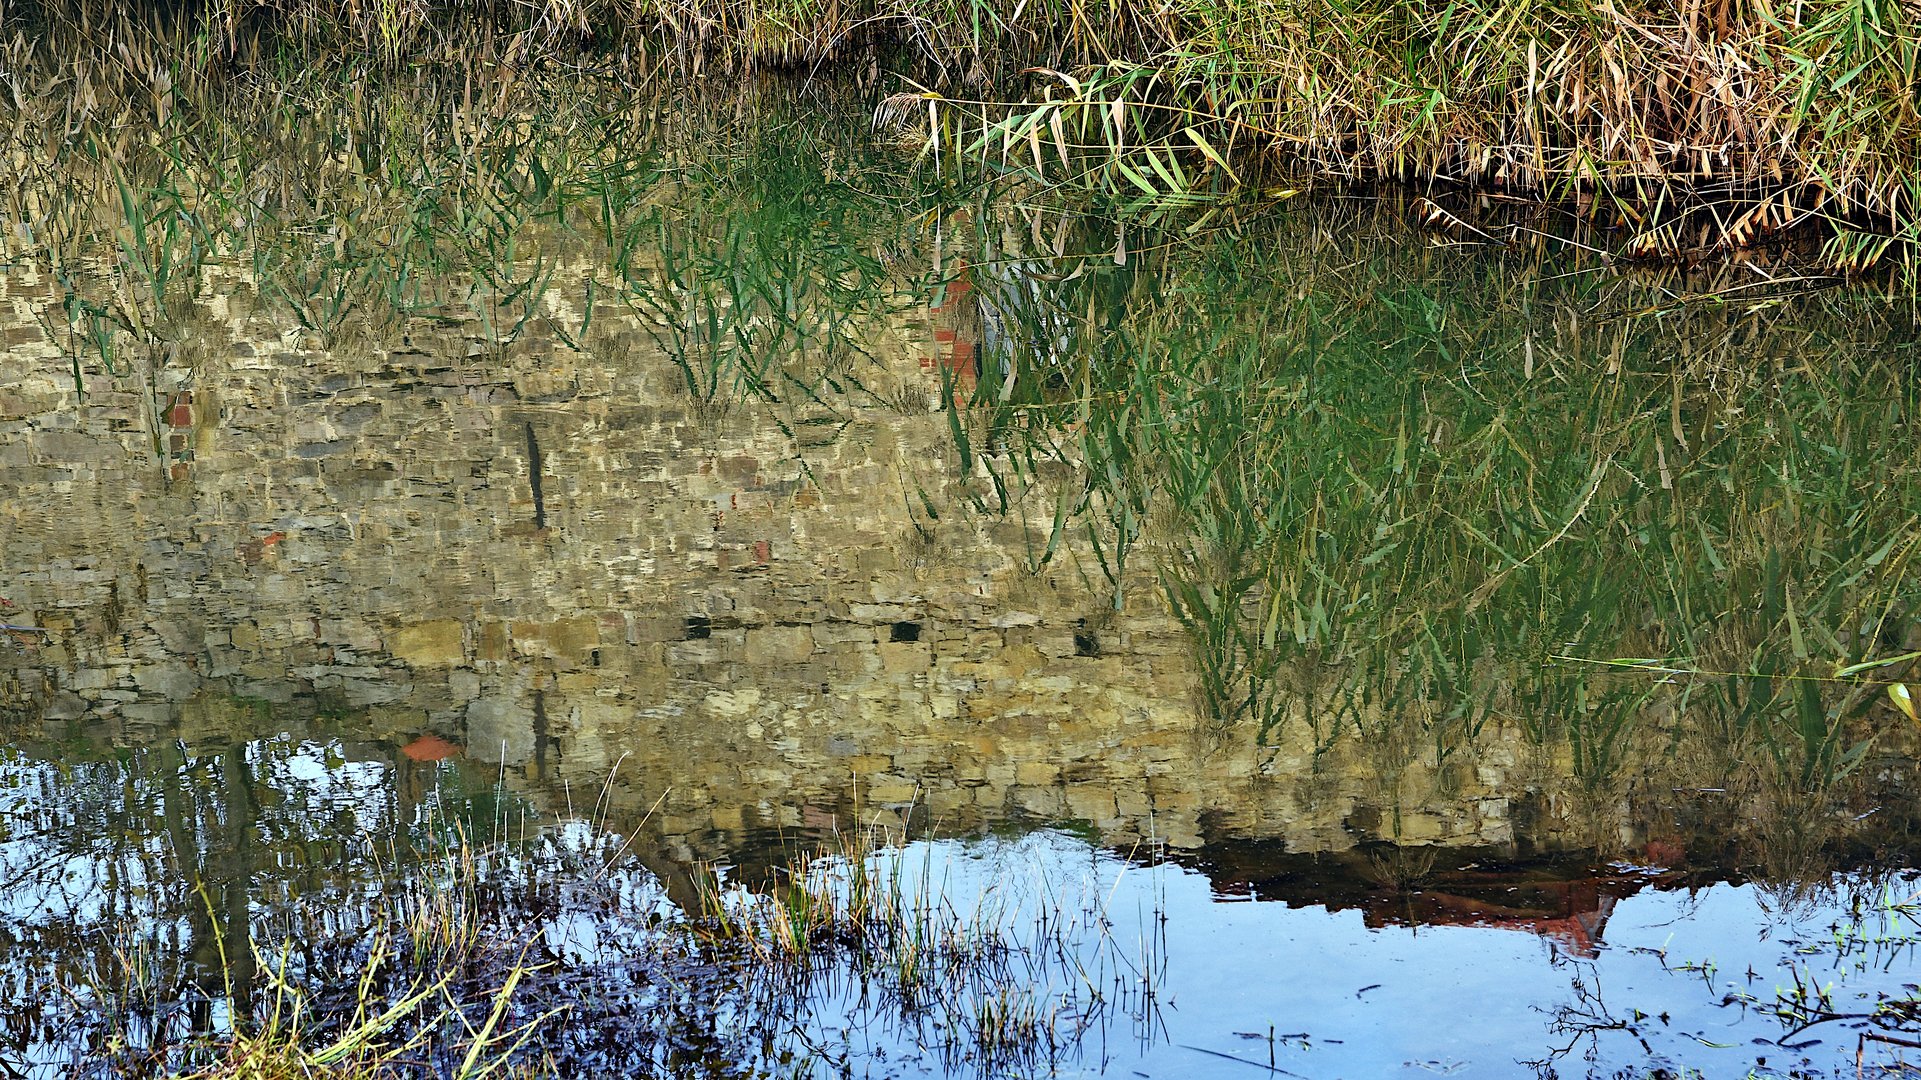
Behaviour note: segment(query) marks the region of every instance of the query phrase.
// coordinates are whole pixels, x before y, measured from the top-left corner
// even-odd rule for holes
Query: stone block
[[[713,690],[703,700],[703,706],[709,715],[715,719],[740,720],[752,714],[760,704],[762,693],[758,688],[747,687],[736,690]]]
[[[476,651],[478,659],[493,662],[500,662],[508,659],[511,651],[511,642],[508,628],[505,623],[495,621],[482,624],[477,635],[477,647]]]
[[[923,643],[885,642],[878,646],[884,671],[889,674],[913,674],[927,671],[931,662],[931,650]]]
[[[813,655],[814,639],[811,629],[805,626],[769,626],[747,630],[744,659],[751,664],[786,664],[802,661]]]
[[[849,607],[849,616],[853,621],[865,623],[891,623],[913,619],[917,616],[909,607],[900,604],[884,603],[851,603]]]
[[[587,662],[600,640],[599,621],[594,617],[583,616],[544,622],[515,622],[512,627],[513,648],[524,655],[547,657],[569,667]]]
[[[449,674],[448,684],[451,697],[457,702],[468,702],[479,696],[481,685],[481,678],[477,673],[469,670],[456,670]]]
[[[1070,787],[1065,792],[1065,800],[1071,816],[1097,824],[1113,820],[1117,815],[1117,805],[1113,792],[1105,787],[1089,784]]]
[[[463,625],[457,620],[441,618],[398,628],[388,633],[387,650],[391,655],[412,667],[446,667],[457,666],[465,661]]]
[[[866,623],[838,621],[818,623],[811,627],[810,633],[815,643],[820,646],[847,644],[871,644],[886,633],[886,628]]]
[[[40,711],[41,717],[47,720],[75,720],[85,715],[89,708],[87,701],[78,695],[65,690],[54,692],[45,698]]]
[[[915,799],[918,789],[917,785],[903,778],[884,774],[875,778],[866,791],[864,798],[870,806],[877,805],[891,806],[909,803]]]
[[[379,635],[372,626],[362,619],[354,618],[342,618],[332,619],[324,618],[319,620],[318,638],[323,643],[348,647],[363,652],[375,652],[381,647]]]
[[[504,696],[490,696],[477,699],[469,704],[466,711],[467,726],[466,741],[469,755],[478,760],[514,766],[522,764],[532,757],[533,742],[533,712],[514,699]]]
[[[1059,766],[1050,762],[1031,762],[1019,762],[1015,768],[1015,783],[1022,785],[1039,786],[1056,784],[1059,780],[1061,771]]]
[[[1448,832],[1443,821],[1435,814],[1424,812],[1403,813],[1400,819],[1398,834],[1393,838],[1402,843],[1434,843],[1440,841]]]
[[[341,681],[340,690],[345,701],[350,707],[361,708],[406,700],[412,691],[412,685],[388,679],[368,679],[346,678]]]
[[[137,668],[133,671],[133,679],[143,695],[175,702],[189,698],[199,691],[201,684],[201,676],[192,669],[177,663],[161,663]]]
[[[972,803],[972,794],[968,789],[944,786],[924,793],[923,799],[929,810],[937,819],[960,812]]]
[[[174,719],[173,706],[165,703],[127,703],[121,707],[121,714],[129,723],[159,727],[170,726]]]

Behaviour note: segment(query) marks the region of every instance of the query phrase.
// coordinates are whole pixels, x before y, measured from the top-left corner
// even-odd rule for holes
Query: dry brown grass
[[[1572,0],[1554,5],[1510,0],[1372,0],[1359,6],[1328,0],[1021,0],[541,0],[457,5],[444,0],[211,0],[203,5],[131,7],[86,0],[45,0],[0,11],[10,25],[79,40],[66,54],[147,87],[161,109],[170,82],[211,66],[255,70],[292,48],[307,55],[353,56],[395,66],[453,60],[493,82],[510,81],[536,60],[584,66],[635,80],[665,60],[694,70],[720,63],[818,66],[901,44],[935,67],[944,86],[973,85],[1031,64],[1048,73],[1037,83],[1004,77],[970,109],[970,121],[1022,122],[1021,139],[1062,135],[1026,121],[1046,101],[1112,118],[1080,129],[1080,146],[1119,159],[1162,144],[1162,160],[1130,159],[1145,189],[1159,195],[1239,154],[1318,180],[1466,185],[1568,204],[1618,230],[1620,256],[1695,259],[1726,255],[1810,224],[1826,244],[1820,261],[1831,270],[1859,271],[1911,250],[1921,226],[1920,38],[1910,9],[1880,0],[1679,0]],[[1002,129],[997,154],[1015,141]]]

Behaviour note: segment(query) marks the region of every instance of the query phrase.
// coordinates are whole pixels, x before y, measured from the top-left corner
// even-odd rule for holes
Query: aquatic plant
[[[1027,880],[1032,869],[1011,867],[961,885],[936,874],[935,846],[925,841],[910,846],[876,819],[839,833],[821,851],[794,854],[756,889],[730,879],[724,867],[708,867],[696,880],[699,916],[690,927],[720,958],[745,952],[756,993],[793,1001],[851,995],[878,1002],[950,1068],[991,1075],[1028,1075],[1073,1057],[1083,1036],[1119,1016],[1137,1025],[1154,1010],[1153,985],[1163,959],[1158,942],[1139,941],[1140,955],[1129,955],[1111,933],[1103,895],[1074,893],[1070,883]],[[964,911],[955,902],[971,893],[973,905]]]
[[[154,28],[117,64],[58,66],[53,57],[88,40],[83,27],[5,43],[7,76],[25,88],[7,146],[21,166],[0,180],[4,256],[47,271],[61,298],[41,315],[45,339],[68,359],[78,396],[106,386],[144,389],[156,452],[168,453],[170,410],[220,336],[207,307],[289,321],[301,331],[283,343],[294,350],[364,348],[406,355],[412,335],[459,330],[477,361],[500,361],[509,350],[627,354],[638,369],[662,360],[702,414],[713,417],[750,398],[781,417],[790,432],[806,421],[834,423],[835,399],[895,394],[869,370],[867,335],[887,317],[920,303],[928,286],[877,238],[924,211],[918,197],[896,198],[914,163],[870,150],[859,125],[830,134],[777,120],[793,103],[754,86],[727,92],[668,77],[639,88],[596,76],[503,78],[481,96],[430,71],[393,72],[362,58],[332,69],[286,65],[269,81],[237,80],[183,63],[192,43]],[[209,293],[209,265],[241,269],[249,288],[232,304]]]
[[[55,766],[0,755],[8,790],[32,796],[9,810],[9,849],[37,855],[2,866],[21,905],[6,930],[31,948],[6,956],[10,990],[0,1024],[29,1065],[56,1056],[81,1076],[187,1075],[217,1078],[308,1076],[686,1075],[686,1070],[827,1063],[843,1055],[823,1017],[861,1014],[962,1071],[999,1076],[1071,1056],[1082,1033],[1141,1008],[1136,976],[1101,929],[1101,891],[1054,881],[1026,912],[997,903],[1031,888],[1025,859],[982,881],[981,905],[968,912],[933,866],[954,852],[901,848],[902,836],[863,832],[861,872],[831,854],[781,857],[776,888],[705,893],[712,907],[678,908],[615,826],[606,790],[585,813],[550,817],[457,762],[343,760],[335,743],[279,738],[199,752],[171,746]],[[84,843],[50,821],[76,808],[91,825]],[[732,911],[752,933],[729,933],[714,917]],[[85,880],[99,887],[74,896],[68,882]],[[618,825],[644,831],[647,816]]]
[[[1908,742],[1898,691],[1920,602],[1904,569],[1917,549],[1909,510],[1885,493],[1914,485],[1914,450],[1902,421],[1913,405],[1899,374],[1914,343],[1903,316],[1871,298],[1782,290],[1730,305],[1712,280],[1616,276],[1577,255],[1510,277],[1506,261],[1459,248],[1378,255],[1404,219],[1379,206],[1349,214],[1224,212],[1202,230],[1135,228],[1131,266],[1086,253],[1057,254],[1019,229],[984,234],[983,258],[1024,265],[1038,304],[1007,305],[1014,339],[1057,343],[983,379],[952,411],[961,470],[988,473],[995,493],[976,504],[991,514],[1055,510],[1035,528],[1054,538],[1083,531],[1098,555],[1148,538],[1163,595],[1191,637],[1204,715],[1326,754],[1342,741],[1419,746],[1437,775],[1489,725],[1519,727],[1544,746],[1566,746],[1574,775],[1603,784],[1658,742],[1714,740],[1745,775],[1760,761],[1803,790],[1836,791],[1883,737]],[[1806,317],[1842,304],[1875,345],[1838,345],[1810,335]],[[1101,562],[1117,600],[1143,585]],[[1162,244],[1179,251],[1161,276],[1141,272]],[[1793,363],[1795,351],[1818,348],[1831,360],[1818,368]],[[1394,274],[1362,269],[1391,257]]]

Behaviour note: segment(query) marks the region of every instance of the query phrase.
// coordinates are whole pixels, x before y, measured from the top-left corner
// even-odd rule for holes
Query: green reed
[[[1321,748],[1413,734],[1443,764],[1488,724],[1518,725],[1544,745],[1568,746],[1575,774],[1602,780],[1659,740],[1715,739],[1811,788],[1844,778],[1865,759],[1876,731],[1900,739],[1907,722],[1880,693],[1904,668],[1839,669],[1913,649],[1916,466],[1911,326],[1869,295],[1774,293],[1731,303],[1713,281],[1622,278],[1566,258],[1545,265],[1488,252],[1396,250],[1365,214],[1273,214],[1199,238],[1138,234],[1137,245],[1179,244],[1146,275],[1104,256],[1056,257],[1013,229],[994,240],[1005,263],[1023,266],[1028,301],[998,304],[1004,317],[1028,320],[990,366],[962,420],[975,455],[1035,486],[1048,460],[1075,464],[1053,533],[1086,529],[1117,546],[1151,536],[1163,593],[1194,642],[1200,694],[1211,716]]]
[[[673,175],[674,204],[652,204],[630,218],[616,213],[612,194],[604,194],[601,226],[616,276],[610,282],[591,281],[624,304],[677,369],[686,392],[705,408],[720,408],[742,398],[820,404],[828,383],[860,387],[868,348],[863,336],[886,317],[918,302],[921,289],[898,275],[898,264],[876,242],[875,220],[905,221],[912,209],[861,194],[868,184],[890,184],[877,159],[864,166],[860,151],[797,126],[755,127],[737,130],[736,150],[716,154]]]
[[[45,329],[71,357],[77,389],[89,364],[118,379],[132,354],[147,359],[154,396],[189,380],[207,327],[184,328],[204,308],[207,268],[246,266],[254,313],[282,312],[305,332],[300,347],[332,349],[351,341],[393,350],[414,332],[464,329],[477,355],[498,357],[509,348],[625,349],[622,326],[595,325],[596,312],[621,314],[667,357],[688,395],[705,411],[746,396],[799,409],[865,387],[865,335],[878,318],[916,303],[927,289],[878,238],[926,210],[911,160],[872,152],[859,128],[831,135],[778,121],[784,96],[750,86],[735,100],[664,80],[643,91],[600,77],[479,83],[435,71],[398,74],[363,65],[282,69],[270,81],[240,82],[177,71],[181,46],[148,45],[138,75],[85,68],[52,76],[49,86],[92,101],[74,140],[58,134],[74,120],[69,102],[39,98],[20,114],[9,152],[27,164],[6,184],[9,251],[53,270],[66,297]],[[53,69],[48,47],[16,42],[9,57],[24,78]]]

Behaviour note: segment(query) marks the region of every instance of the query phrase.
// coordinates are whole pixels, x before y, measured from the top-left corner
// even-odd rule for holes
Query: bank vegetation
[[[1920,38],[1913,9],[1889,0],[1149,0],[267,0],[125,5],[95,0],[0,4],[10,38],[57,40],[104,65],[132,68],[160,94],[184,63],[252,70],[290,50],[358,56],[396,65],[481,57],[513,70],[538,58],[636,77],[665,62],[708,72],[757,64],[806,70],[909,56],[925,99],[956,115],[957,147],[1020,153],[1038,172],[1093,152],[1125,163],[1120,180],[1159,198],[1241,187],[1251,176],[1362,185],[1396,182],[1553,204],[1607,227],[1615,256],[1675,260],[1736,257],[1798,237],[1804,262],[1832,272],[1910,263],[1921,222],[1921,160],[1916,140]],[[1470,229],[1444,199],[1433,206],[1432,224]],[[142,41],[174,40],[163,64],[143,60]],[[33,91],[14,78],[10,96]]]

